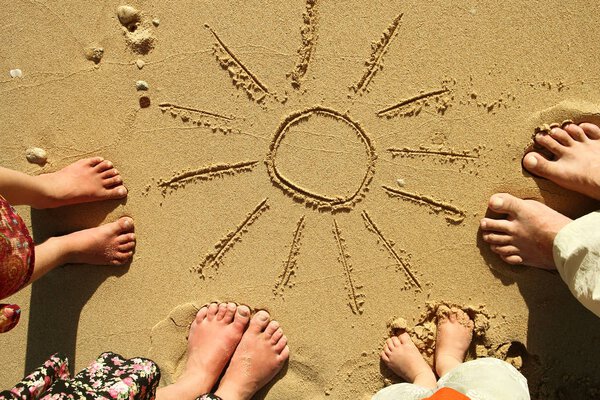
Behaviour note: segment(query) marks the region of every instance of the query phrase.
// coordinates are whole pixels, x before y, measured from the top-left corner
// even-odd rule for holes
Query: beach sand
[[[213,300],[228,300],[268,309],[284,328],[293,354],[284,372],[266,395],[266,399],[367,399],[386,384],[399,381],[379,362],[379,351],[392,326],[406,325],[425,354],[433,352],[436,306],[453,303],[469,310],[477,323],[476,339],[468,357],[493,356],[508,360],[527,376],[533,399],[590,399],[600,394],[596,362],[600,357],[600,320],[577,303],[556,273],[506,265],[483,244],[477,229],[490,195],[501,190],[539,200],[574,218],[598,207],[592,201],[524,173],[519,162],[536,128],[565,120],[598,120],[600,93],[598,46],[600,3],[585,1],[424,2],[420,1],[277,1],[78,2],[30,0],[7,3],[0,10],[0,165],[33,174],[54,171],[82,157],[100,155],[114,162],[130,191],[126,200],[39,211],[18,207],[37,240],[130,215],[136,220],[137,249],[130,267],[63,266],[6,301],[22,305],[22,321],[16,329],[0,336],[0,388],[8,388],[56,351],[68,355],[76,372],[104,351],[154,358],[163,369],[163,385],[174,380],[182,367],[187,328],[197,308]],[[31,146],[46,149],[49,163],[42,167],[27,162],[25,154]],[[19,68],[23,76],[10,77]]]

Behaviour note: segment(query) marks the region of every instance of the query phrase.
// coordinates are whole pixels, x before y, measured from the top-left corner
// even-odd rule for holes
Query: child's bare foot
[[[442,307],[438,312],[437,335],[435,353],[435,365],[437,374],[441,377],[458,365],[464,362],[465,356],[472,339],[474,323],[465,312],[457,308],[452,308]]]
[[[242,337],[250,319],[250,309],[246,306],[238,306],[234,303],[212,303],[201,308],[191,326],[188,338],[188,347],[187,351],[188,359],[184,372],[177,382],[179,398],[196,398],[211,391],[228,362],[232,356]]]
[[[388,339],[381,354],[381,358],[388,367],[397,375],[401,377],[406,381],[423,387],[432,389],[436,388],[436,379],[430,367],[424,359],[408,334],[405,332],[398,336],[394,336]]]
[[[505,218],[499,219],[485,218],[481,220],[480,226],[483,231],[483,238],[485,242],[489,243],[492,251],[500,255],[503,261],[513,265],[522,264],[545,269],[556,269],[553,257],[553,241],[559,231],[572,220],[569,218],[534,200],[522,200],[505,193],[492,195],[489,202],[489,208],[496,213],[505,214]]]
[[[127,190],[123,184],[123,180],[111,162],[100,157],[94,157],[77,161],[54,173],[43,174],[35,177],[44,196],[32,204],[35,208],[53,208],[72,204],[90,202],[102,200],[124,198],[127,194]]]
[[[276,321],[270,321],[270,315],[265,311],[258,311],[253,317],[237,348],[215,394],[220,397],[227,400],[250,400],[255,393],[269,382],[281,369],[289,356],[289,350],[286,337]]]
[[[36,261],[34,275],[38,269],[43,269],[45,265],[51,265],[51,269],[57,265],[68,264],[121,265],[130,261],[135,247],[135,240],[133,219],[126,217],[122,217],[117,221],[96,227],[75,232],[67,235],[51,238],[35,248]]]
[[[537,152],[531,152],[526,154],[523,159],[523,166],[532,173],[548,179],[565,188],[579,192],[593,198],[600,200],[600,127],[587,123],[579,124],[570,124],[562,128],[555,128],[548,134],[540,134],[536,135],[535,141],[553,154],[555,159],[550,161]]]
[[[0,304],[0,333],[4,333],[9,331],[15,327],[19,321],[20,312],[20,308],[16,305]]]

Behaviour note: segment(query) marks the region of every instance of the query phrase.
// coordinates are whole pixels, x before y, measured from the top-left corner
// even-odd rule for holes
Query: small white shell
[[[396,183],[397,183],[399,187],[404,187],[405,185],[405,180],[403,179],[397,179]]]
[[[145,65],[145,62],[143,60],[139,59],[135,61],[135,63],[138,68],[138,69],[142,69]]]
[[[160,24],[160,20],[157,18],[156,18],[152,20],[152,24],[156,27],[158,27]]]
[[[47,161],[47,152],[43,149],[34,147],[32,148],[28,148],[26,151],[26,158],[30,163],[34,163],[40,165],[44,165]]]
[[[140,80],[136,82],[136,89],[139,91],[145,91],[149,89],[149,86],[147,82],[142,80]]]
[[[19,69],[11,69],[9,73],[12,78],[21,78],[22,76],[23,75],[21,70]]]

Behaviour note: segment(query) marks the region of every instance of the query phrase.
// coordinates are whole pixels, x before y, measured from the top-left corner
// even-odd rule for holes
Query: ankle
[[[247,394],[242,392],[241,388],[237,388],[226,384],[228,383],[222,383],[214,394],[224,400],[250,400],[253,394]]]
[[[31,179],[32,185],[31,185],[33,193],[30,206],[36,209],[42,209],[52,207],[55,201],[57,200],[53,186],[48,179],[48,174],[41,174],[43,175],[32,176]]]
[[[412,383],[418,386],[424,387],[430,389],[435,389],[437,386],[437,382],[435,376],[431,370],[427,370],[418,373],[415,377]]]

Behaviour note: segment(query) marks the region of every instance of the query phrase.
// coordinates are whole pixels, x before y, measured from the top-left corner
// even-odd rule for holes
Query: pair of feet
[[[226,400],[247,400],[274,378],[289,357],[289,349],[286,338],[278,322],[271,319],[269,313],[262,310],[251,316],[251,310],[246,306],[239,306],[234,303],[213,303],[200,309],[190,327],[187,352],[188,359],[183,373],[176,383],[159,390],[156,398],[160,400],[176,399],[180,400],[193,399],[210,392],[221,378],[215,394]]]
[[[34,186],[39,194],[29,204],[36,208],[54,208],[68,205],[123,198],[127,196],[127,190],[123,184],[123,180],[118,171],[111,162],[100,157],[95,157],[80,160],[56,172],[33,177]],[[79,231],[65,236],[55,237],[36,247],[36,262],[44,262],[46,256],[59,259],[60,264],[74,263],[81,264],[110,265],[122,265],[131,260],[135,246],[134,224],[132,219],[128,217],[123,217],[115,222],[89,229]]]
[[[491,250],[499,255],[506,262],[513,265],[522,264],[545,269],[556,269],[552,251],[554,239],[560,230],[572,220],[537,201],[520,199],[505,193],[500,193],[492,196],[489,201],[489,209],[495,213],[502,214],[502,219],[484,218],[480,223],[484,241],[490,244]],[[521,164],[532,174],[548,179],[565,188],[578,192],[600,201],[600,127],[587,123],[581,124],[569,124],[561,128],[554,128],[548,133],[536,135],[534,142],[552,155],[552,159],[545,158],[540,152],[534,151],[526,153]]]
[[[80,160],[56,172],[34,176],[26,175],[16,171],[0,168],[0,194],[13,204],[26,204],[36,208],[54,208],[67,205],[123,198],[127,196],[127,190],[120,175],[111,162],[99,157],[95,157]],[[123,265],[131,260],[135,247],[134,220],[125,216],[115,222],[57,237],[52,237],[43,243],[35,246],[35,265],[29,284],[58,266],[66,264]],[[10,330],[17,324],[15,311],[4,305],[0,310],[0,332]]]
[[[437,376],[441,377],[463,362],[472,339],[474,323],[464,311],[456,308],[450,309],[446,308],[442,311],[438,310],[437,334],[434,358],[435,362],[435,369]],[[392,371],[406,381],[426,388],[434,389],[438,386],[436,376],[417,348],[408,334],[404,331],[401,335],[392,337],[387,340],[381,353],[381,359]]]

